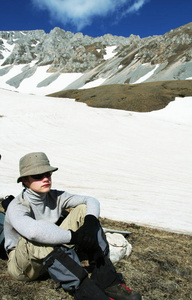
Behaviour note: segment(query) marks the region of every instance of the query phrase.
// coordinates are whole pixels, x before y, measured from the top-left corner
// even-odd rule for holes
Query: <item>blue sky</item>
[[[55,27],[59,27],[67,31],[80,32],[94,37],[103,35],[109,33],[113,35],[123,36],[127,37],[131,34],[139,35],[141,37],[156,35],[161,35],[173,29],[186,24],[192,21],[192,0],[1,0],[0,9],[0,31],[19,30],[28,30],[43,29],[47,33]]]

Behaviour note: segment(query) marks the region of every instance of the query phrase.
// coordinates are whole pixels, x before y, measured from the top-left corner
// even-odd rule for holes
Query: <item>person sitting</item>
[[[74,194],[54,189],[51,189],[52,183],[52,174],[59,168],[51,166],[48,158],[46,154],[42,152],[33,152],[27,154],[20,159],[19,163],[20,175],[16,181],[23,183],[23,189],[20,194],[13,199],[9,205],[6,212],[4,228],[5,238],[5,248],[9,257],[8,262],[8,271],[11,276],[17,280],[24,281],[29,281],[37,279],[44,271],[48,271],[50,275],[56,282],[60,282],[63,289],[73,294],[75,300],[105,300],[109,299],[122,300],[126,299],[133,300],[137,300],[141,299],[140,294],[132,291],[126,286],[122,274],[117,273],[115,268],[109,258],[109,247],[106,238],[99,221],[100,209],[100,204],[98,200],[92,197]],[[85,253],[91,267],[91,276],[88,276],[88,272],[81,264],[78,253]]]

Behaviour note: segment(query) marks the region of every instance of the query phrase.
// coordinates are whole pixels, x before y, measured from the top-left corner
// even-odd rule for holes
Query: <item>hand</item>
[[[87,215],[85,218],[84,223],[76,232],[74,232],[71,230],[72,237],[70,243],[70,244],[74,244],[78,245],[81,250],[88,250],[95,249],[99,246],[97,237],[97,233],[100,227],[99,221],[98,220],[95,216],[91,215]]]

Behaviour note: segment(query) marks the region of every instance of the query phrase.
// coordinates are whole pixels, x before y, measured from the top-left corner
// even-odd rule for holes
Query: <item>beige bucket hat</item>
[[[20,182],[22,177],[33,175],[41,174],[47,172],[53,172],[58,170],[58,168],[50,166],[50,164],[48,158],[45,153],[41,152],[33,152],[27,154],[20,159],[19,164],[20,176],[17,180],[17,184],[18,183]]]

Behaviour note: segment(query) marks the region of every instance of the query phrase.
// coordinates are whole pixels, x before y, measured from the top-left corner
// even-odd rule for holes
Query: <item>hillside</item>
[[[133,249],[131,257],[120,260],[116,265],[117,271],[122,273],[129,287],[141,293],[144,300],[161,300],[165,299],[174,300],[188,300],[192,299],[191,294],[191,286],[192,282],[191,275],[192,274],[191,247],[192,237],[185,235],[181,235],[168,232],[120,222],[111,221],[107,219],[102,219],[101,224],[106,227],[116,229],[127,230],[132,232],[128,240],[132,245]],[[7,273],[6,260],[0,259],[0,266],[1,270],[0,279],[0,299],[5,300],[64,300],[73,300],[72,296],[60,289],[58,284],[54,283],[48,276],[44,276],[33,282],[18,282],[11,279]]]
[[[23,92],[26,84],[31,85],[30,93],[38,93],[42,90],[44,94],[55,92],[62,90],[85,88],[92,86],[97,86],[119,84],[129,84],[145,82],[170,81],[190,79],[192,75],[192,23],[190,23],[170,31],[161,36],[156,35],[143,38],[133,35],[128,37],[114,36],[110,34],[95,38],[79,33],[74,34],[56,27],[50,33],[46,33],[42,30],[24,31],[0,31],[0,87]],[[75,74],[76,77],[69,81],[68,78]]]
[[[174,101],[175,97],[181,97],[192,96],[192,80],[179,80],[175,81],[162,81],[150,83],[142,83],[134,85],[127,84],[123,84],[119,85],[118,84],[95,87],[96,88],[73,90],[66,90],[48,95],[52,97],[69,98],[76,99],[76,101],[83,102],[90,106],[95,107],[110,108],[126,110],[130,111],[143,112],[149,112],[155,110],[163,109],[169,102]]]

